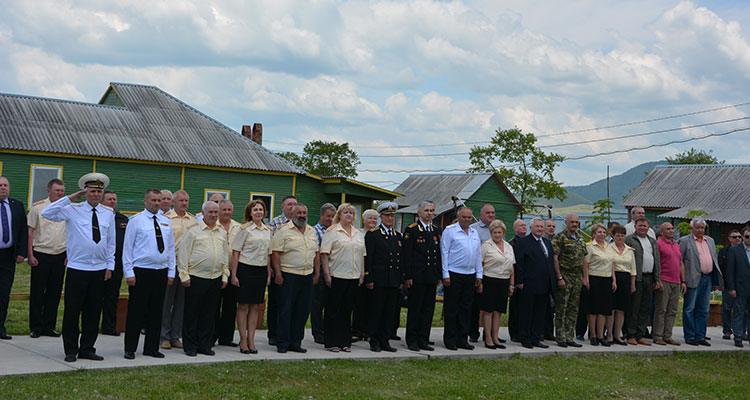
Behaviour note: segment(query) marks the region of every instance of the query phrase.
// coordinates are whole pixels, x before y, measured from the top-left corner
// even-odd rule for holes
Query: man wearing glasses
[[[737,245],[742,242],[742,236],[738,230],[731,230],[728,235],[729,245],[723,247],[718,253],[718,261],[720,269],[724,278],[724,290],[722,293],[722,313],[723,339],[728,340],[732,339],[732,311],[735,302],[735,298],[730,297],[728,293],[729,289],[727,287],[727,275],[726,273],[728,261],[727,257],[729,248]],[[745,329],[747,332],[747,323]],[[741,332],[739,334],[741,335],[745,332]]]

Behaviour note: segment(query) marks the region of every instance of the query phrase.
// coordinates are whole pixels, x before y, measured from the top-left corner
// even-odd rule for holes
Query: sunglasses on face
[[[750,238],[750,235],[744,235],[744,238]]]
[[[742,237],[738,235],[734,235],[729,237],[732,239],[738,239]],[[748,237],[750,237],[749,235]]]

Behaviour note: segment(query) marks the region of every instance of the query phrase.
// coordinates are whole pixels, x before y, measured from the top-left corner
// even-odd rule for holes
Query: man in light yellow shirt
[[[204,203],[202,210],[204,217],[201,222],[187,230],[183,235],[177,255],[179,276],[185,289],[185,312],[183,330],[183,342],[184,352],[189,356],[194,356],[199,353],[211,356],[215,354],[211,349],[213,342],[213,334],[215,326],[215,316],[221,289],[227,285],[229,274],[228,262],[229,254],[227,233],[218,222],[219,206],[211,201]]]
[[[162,349],[169,349],[173,347],[182,348],[182,331],[184,311],[184,303],[185,289],[182,285],[178,273],[173,284],[166,289],[162,313],[162,319],[161,336],[160,340]],[[170,219],[175,242],[175,248],[178,253],[180,246],[180,241],[184,232],[189,228],[197,224],[198,222],[195,216],[187,211],[189,204],[189,195],[183,190],[178,190],[173,195],[172,203],[174,208],[163,214]]]
[[[28,227],[28,263],[31,268],[31,275],[29,309],[29,326],[32,338],[43,336],[59,337],[60,335],[55,329],[65,270],[66,250],[66,233],[65,222],[54,222],[40,215],[42,210],[65,195],[65,183],[59,179],[53,179],[48,182],[47,187],[48,198],[34,203],[31,208],[27,217]]]
[[[313,284],[317,283],[319,275],[319,254],[316,230],[307,224],[307,208],[304,204],[298,203],[293,207],[291,220],[277,229],[272,237],[271,246],[272,253],[271,260],[275,275],[275,283],[280,286],[278,298],[279,309],[277,319],[277,352],[282,353],[289,351],[305,353],[307,349],[301,348],[301,343],[304,336],[304,328],[310,312],[312,297],[312,290]]]

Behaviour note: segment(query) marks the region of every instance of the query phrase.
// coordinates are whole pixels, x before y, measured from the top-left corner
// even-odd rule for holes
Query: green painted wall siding
[[[227,171],[197,169],[185,167],[184,187],[191,199],[189,211],[193,213],[200,212],[200,208],[204,200],[204,189],[230,191],[230,198],[234,205],[234,220],[243,221],[244,208],[249,201],[251,193],[274,194],[274,209],[272,216],[280,215],[281,211],[281,198],[292,193],[293,177],[289,176],[257,174]],[[177,187],[179,189],[179,174]]]
[[[347,196],[352,195],[369,198],[380,199],[390,199],[391,197],[381,192],[347,182],[343,182],[339,183],[325,184],[323,190],[327,193],[340,193],[345,192]]]
[[[491,201],[510,202],[511,200],[494,179],[489,179],[469,198],[473,200],[484,200]],[[507,229],[512,239],[512,225],[516,219],[518,210],[514,205],[493,204],[496,214],[496,219],[501,219],[505,224]],[[473,201],[466,204],[471,208],[476,218],[479,218],[480,211],[484,203]]]
[[[321,182],[315,179],[305,176],[298,176],[297,178],[295,196],[299,202],[308,206],[308,216],[311,224],[317,223],[319,215],[319,210],[322,205],[327,202],[331,202],[337,205],[340,200],[340,195],[328,195],[323,192],[323,186]]]
[[[92,171],[93,164],[92,160],[33,155],[29,155],[5,153],[0,152],[0,162],[2,162],[2,175],[7,177],[11,185],[10,197],[21,200],[28,209],[29,207],[29,190],[31,167],[32,164],[38,164],[63,167],[62,178],[66,185],[66,192],[69,194],[78,190],[77,183],[81,176]]]
[[[105,173],[110,179],[110,185],[107,189],[115,191],[118,196],[118,209],[122,212],[141,212],[144,208],[143,197],[148,188],[167,189],[173,192],[180,188],[181,167],[156,165],[98,160],[96,164],[96,172]]]
[[[100,104],[114,106],[125,107],[125,105],[122,101],[116,94],[114,90],[110,88],[102,99],[100,103]]]

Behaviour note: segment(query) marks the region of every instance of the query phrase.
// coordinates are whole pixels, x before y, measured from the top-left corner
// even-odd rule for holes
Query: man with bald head
[[[554,266],[557,289],[555,293],[556,319],[555,323],[557,344],[561,347],[583,347],[574,341],[574,329],[579,306],[581,286],[588,288],[588,266],[585,259],[587,252],[585,243],[578,232],[580,222],[578,215],[570,213],[565,219],[566,229],[555,235],[552,241],[552,245],[554,253]]]
[[[630,214],[631,216],[631,221],[625,225],[626,231],[626,235],[630,235],[634,233],[636,229],[635,226],[635,221],[639,218],[645,218],[645,210],[641,207],[633,207]],[[656,241],[656,235],[652,228],[649,227],[648,232],[647,230],[647,235]]]
[[[519,296],[511,296],[509,301],[508,322],[508,330],[511,341],[516,342],[520,342],[519,308]],[[521,219],[517,219],[513,225],[514,237],[509,242],[517,254],[516,248],[518,242],[522,237],[526,236],[527,230],[527,223]]]
[[[680,345],[672,339],[672,330],[678,307],[680,295],[686,292],[685,279],[685,268],[681,258],[681,252],[680,247],[674,239],[674,227],[670,222],[665,222],[660,225],[660,232],[661,236],[657,243],[661,268],[660,273],[663,289],[655,291],[655,309],[652,334],[654,343],[658,345]]]

